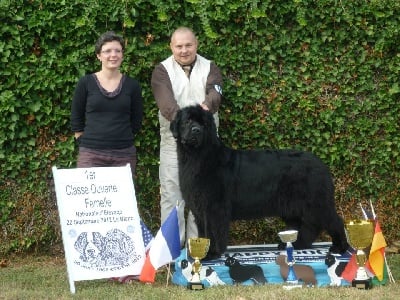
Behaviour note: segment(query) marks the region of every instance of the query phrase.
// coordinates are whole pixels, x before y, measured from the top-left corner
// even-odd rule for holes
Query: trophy
[[[356,251],[356,259],[358,267],[357,271],[356,276],[352,281],[352,286],[361,289],[368,289],[372,288],[372,280],[368,275],[364,267],[367,259],[364,249],[371,245],[374,233],[374,224],[372,220],[350,220],[345,223],[346,234],[349,243]]]
[[[210,239],[206,238],[188,238],[188,246],[189,254],[194,260],[192,267],[192,278],[188,283],[187,288],[193,290],[200,290],[204,289],[204,285],[200,279],[200,271],[202,266],[200,260],[206,256],[209,249],[210,243]]]
[[[286,261],[288,265],[288,275],[285,282],[284,288],[289,289],[295,288],[302,287],[302,285],[298,284],[298,279],[294,271],[294,267],[295,261],[293,255],[293,247],[292,242],[294,242],[297,240],[298,232],[297,230],[289,230],[285,231],[282,231],[278,233],[279,236],[282,242],[286,243],[287,261]]]

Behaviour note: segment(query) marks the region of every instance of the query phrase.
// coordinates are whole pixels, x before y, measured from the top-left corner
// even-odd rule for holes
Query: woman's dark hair
[[[101,52],[102,46],[106,43],[114,41],[116,41],[120,43],[123,51],[124,51],[125,47],[124,39],[113,31],[109,31],[104,33],[98,38],[98,39],[95,45],[95,53],[98,54]]]

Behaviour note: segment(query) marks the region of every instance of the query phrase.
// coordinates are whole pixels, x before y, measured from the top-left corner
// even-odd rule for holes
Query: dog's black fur
[[[230,221],[277,216],[283,218],[288,228],[299,230],[298,239],[293,244],[296,249],[309,248],[322,230],[326,230],[332,238],[331,252],[344,252],[348,248],[343,221],[336,212],[334,198],[334,187],[331,175],[325,164],[311,153],[293,150],[236,150],[226,147],[219,138],[212,114],[198,106],[191,106],[179,110],[175,118],[171,123],[170,128],[177,142],[177,148],[180,188],[187,206],[194,214],[199,231],[199,236],[211,238],[208,258],[221,255],[226,250]]]

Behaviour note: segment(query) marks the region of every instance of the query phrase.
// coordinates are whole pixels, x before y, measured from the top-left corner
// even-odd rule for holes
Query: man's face
[[[180,32],[176,32],[172,37],[170,45],[171,50],[175,60],[182,65],[189,65],[195,60],[197,52],[197,41],[195,37],[192,32],[188,31],[184,31]]]

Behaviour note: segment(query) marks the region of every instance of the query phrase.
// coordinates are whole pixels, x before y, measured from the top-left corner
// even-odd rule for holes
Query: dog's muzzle
[[[199,145],[199,141],[201,132],[201,128],[197,127],[199,126],[194,126],[190,128],[190,129],[186,134],[181,137],[181,143],[185,145],[193,146],[197,146],[196,147]]]

